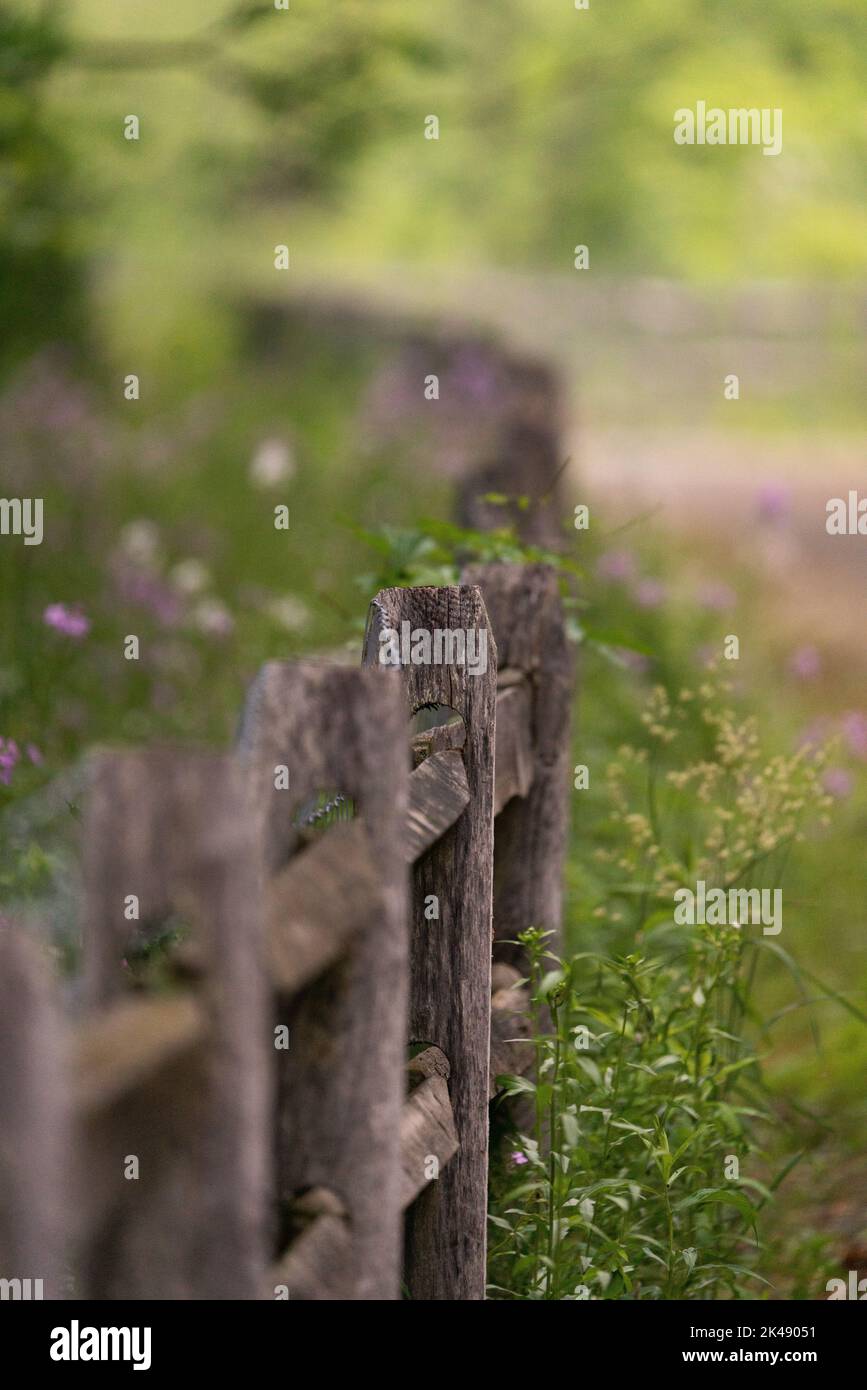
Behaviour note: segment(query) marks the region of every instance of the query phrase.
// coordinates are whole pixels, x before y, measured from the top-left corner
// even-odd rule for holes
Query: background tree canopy
[[[479,262],[567,270],[576,241],[592,246],[596,271],[667,275],[698,280],[858,275],[865,266],[863,73],[864,23],[859,0],[734,0],[723,8],[709,0],[624,0],[614,12],[598,2],[579,12],[564,0],[506,0],[485,8],[450,0],[412,8],[398,0],[334,0],[325,15],[316,0],[291,0],[289,11],[275,11],[271,0],[215,6],[208,0],[118,6],[110,0],[1,0],[0,15],[3,300],[8,354],[46,333],[66,335],[77,279],[88,274],[102,337],[116,347],[134,329],[139,348],[202,351],[202,327],[213,355],[221,354],[227,329],[213,310],[220,286],[263,283],[270,270],[267,246],[291,240],[295,264],[303,270],[353,258]],[[782,107],[785,160],[765,159],[755,147],[681,149],[672,142],[673,111],[702,99],[711,104]],[[123,119],[133,112],[143,121],[139,143],[122,139]],[[440,141],[422,139],[427,114],[440,118]]]

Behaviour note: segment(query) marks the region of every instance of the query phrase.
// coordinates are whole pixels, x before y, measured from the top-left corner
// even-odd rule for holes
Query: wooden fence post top
[[[316,764],[316,776],[347,776],[359,781],[361,774],[352,767],[352,758],[345,757],[347,746],[340,738],[353,739],[359,724],[369,721],[371,708],[382,705],[382,720],[391,718],[397,696],[382,686],[380,674],[351,665],[314,660],[299,662],[270,661],[263,665],[249,688],[242,717],[237,748],[248,777],[257,760],[269,758],[290,746],[296,759],[298,775],[306,775],[305,769],[311,758]],[[334,733],[323,742],[322,725]],[[323,716],[322,702],[330,705]]]
[[[536,670],[543,662],[548,644],[556,641],[558,650],[563,644],[563,614],[557,570],[553,565],[542,563],[518,564],[507,562],[469,564],[462,572],[462,583],[480,589],[497,640],[500,668],[516,667],[525,670]]]
[[[405,789],[384,784],[380,771],[383,744],[394,740],[408,748],[399,754],[409,768],[408,733],[404,723],[401,686],[392,673],[316,662],[265,663],[248,691],[237,744],[257,836],[261,836],[268,873],[285,863],[299,846],[301,837],[287,810],[287,792],[275,786],[275,767],[286,766],[290,781],[288,800],[294,810],[308,796],[326,788],[340,793],[353,802],[357,814],[372,827],[382,815],[389,824],[395,813],[394,797],[399,796],[401,815],[405,812]]]
[[[404,671],[406,691],[413,710],[426,703],[446,704],[465,718],[471,707],[474,687],[487,687],[488,682],[477,678],[497,669],[498,653],[484,600],[476,584],[435,587],[390,588],[381,591],[371,600],[363,648],[363,663],[370,667],[396,666]],[[464,634],[463,660],[450,659],[458,650],[447,635],[457,633]],[[415,638],[416,633],[429,635],[429,646],[422,636]]]
[[[561,479],[564,464],[561,454],[561,413],[559,380],[547,366],[538,362],[507,356],[503,361],[502,408],[499,433],[494,456],[463,479],[458,491],[458,515],[463,524],[482,530],[493,530],[509,522],[523,540],[558,550],[564,545],[563,525],[564,509]],[[484,499],[493,492],[509,499],[504,505],[491,503]]]

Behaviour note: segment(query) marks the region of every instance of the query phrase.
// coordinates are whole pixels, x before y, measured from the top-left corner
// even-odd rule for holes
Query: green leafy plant
[[[747,923],[679,925],[673,914],[673,893],[700,875],[719,887],[749,880],[762,869],[779,883],[787,854],[828,808],[820,783],[821,757],[814,751],[763,760],[755,726],[719,701],[725,692],[710,679],[678,702],[660,688],[652,689],[642,718],[646,747],[621,746],[608,768],[610,815],[597,829],[598,854],[608,874],[594,935],[610,948],[581,951],[567,959],[551,952],[548,935],[531,926],[519,939],[526,952],[536,1055],[533,1075],[501,1078],[504,1094],[532,1101],[532,1122],[514,1132],[492,1171],[491,1293],[498,1298],[577,1300],[587,1298],[695,1299],[756,1297],[770,1285],[759,1269],[761,1215],[802,1157],[793,1131],[784,1157],[778,1157],[786,1109],[765,1084],[761,1059],[771,1031],[753,1001],[757,961],[767,951],[787,966],[804,998],[833,998],[863,1019],[858,1010],[798,967],[788,951]],[[678,748],[702,750],[674,769]],[[610,942],[629,939],[632,949],[612,952]]]

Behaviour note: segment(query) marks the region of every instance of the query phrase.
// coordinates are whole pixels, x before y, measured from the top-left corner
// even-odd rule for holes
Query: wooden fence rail
[[[7,1060],[0,1084],[0,1279],[43,1279],[46,1297],[143,1298],[464,1299],[484,1298],[488,1109],[498,1075],[530,1066],[519,954],[500,943],[531,923],[557,930],[568,796],[568,723],[572,676],[555,575],[544,566],[476,568],[455,588],[388,589],[372,600],[361,670],[311,663],[267,664],[250,690],[237,751],[223,754],[160,749],[101,753],[96,759],[85,828],[84,1006],[81,1018],[66,1019],[47,961],[21,928],[0,929],[0,1045]],[[464,631],[485,642],[486,663],[402,661],[393,671],[382,664],[384,634]],[[132,988],[127,956],[169,928],[160,989]],[[411,735],[409,717],[431,707],[454,717]]]

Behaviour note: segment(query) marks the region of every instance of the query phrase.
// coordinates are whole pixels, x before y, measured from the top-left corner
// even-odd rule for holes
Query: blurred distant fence
[[[95,758],[85,825],[85,1008],[75,1024],[64,1017],[49,967],[32,938],[8,926],[0,934],[0,1271],[7,1298],[40,1278],[45,1297],[200,1299],[479,1299],[484,1296],[488,1110],[500,1074],[525,1071],[532,1060],[515,948],[505,943],[526,925],[558,927],[568,794],[568,734],[572,673],[555,572],[547,567],[494,565],[473,569],[458,587],[383,590],[371,605],[361,670],[315,663],[267,664],[250,691],[236,754],[159,750],[105,752]],[[394,671],[381,665],[382,633],[459,630],[487,634],[487,668],[405,661]],[[131,952],[161,935],[166,940],[158,986],[132,971]],[[427,727],[407,736],[409,715]]]

